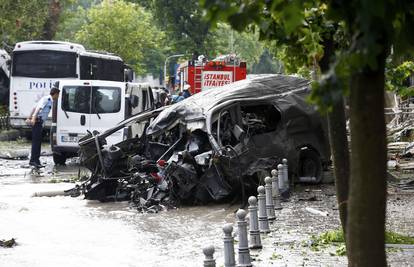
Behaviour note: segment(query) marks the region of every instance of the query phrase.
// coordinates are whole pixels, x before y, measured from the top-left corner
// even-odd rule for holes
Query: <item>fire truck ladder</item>
[[[194,92],[197,93],[201,91],[202,87],[202,75],[203,65],[196,65],[194,68]]]

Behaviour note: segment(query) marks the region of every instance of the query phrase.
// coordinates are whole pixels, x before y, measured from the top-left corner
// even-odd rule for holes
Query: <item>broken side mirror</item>
[[[131,95],[130,98],[130,105],[134,108],[136,108],[139,104],[139,97],[135,95]]]

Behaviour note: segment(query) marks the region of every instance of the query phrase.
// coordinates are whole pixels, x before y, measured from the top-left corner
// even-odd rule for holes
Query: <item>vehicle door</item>
[[[130,86],[128,91],[130,96],[129,106],[130,104],[131,114],[132,116],[145,111],[153,109],[154,105],[154,100],[151,89],[149,86],[135,84]],[[135,123],[131,125],[129,130],[131,137],[140,137],[143,133],[145,129],[147,122],[138,122],[140,123]]]
[[[91,108],[90,131],[97,131],[101,133],[108,129],[113,127],[124,119],[125,114],[124,109],[125,101],[123,101],[124,95],[124,83],[119,83],[115,84],[107,83],[109,85],[99,85],[95,84],[92,86],[91,103]],[[122,129],[107,137],[106,141],[108,145],[122,142],[125,136]]]
[[[78,146],[78,140],[85,135],[90,128],[90,122],[91,92],[91,85],[81,84],[73,85],[63,85],[58,101],[57,111],[56,132],[57,136],[56,143],[59,146],[74,147]]]

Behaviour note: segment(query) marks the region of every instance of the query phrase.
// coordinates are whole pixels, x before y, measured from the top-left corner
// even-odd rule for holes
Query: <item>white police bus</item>
[[[125,66],[123,61],[120,57],[107,53],[87,51],[82,45],[68,42],[50,41],[29,41],[17,43],[12,53],[12,61],[11,66],[9,103],[10,119],[10,125],[14,128],[23,130],[29,128],[25,121],[30,114],[33,107],[42,96],[49,94],[51,88],[54,83],[59,80],[71,79],[94,80],[124,81],[124,72]],[[51,124],[51,115],[45,123],[45,127],[50,128]]]

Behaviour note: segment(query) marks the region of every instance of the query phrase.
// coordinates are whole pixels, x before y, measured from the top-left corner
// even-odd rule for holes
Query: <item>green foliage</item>
[[[385,243],[390,244],[409,244],[414,245],[414,237],[408,236],[389,231],[386,231],[385,236]]]
[[[336,242],[344,242],[344,235],[342,229],[338,229],[336,230],[332,230],[325,232],[318,236],[317,237],[313,236],[312,239],[315,243],[324,244],[328,244]],[[412,237],[400,234],[390,231],[386,231],[385,234],[385,242],[388,244],[414,244],[414,237]]]
[[[48,1],[40,0],[2,0],[0,3],[0,33],[2,40],[10,44],[21,41],[37,39],[41,37],[43,28],[48,12]]]
[[[270,258],[270,260],[276,260],[284,258],[283,257],[283,256],[274,252],[273,252]]]
[[[258,62],[252,65],[248,73],[255,74],[278,73],[284,73],[284,67],[282,62],[278,60],[273,58],[268,49],[266,48],[260,57]]]
[[[233,1],[228,0],[224,1],[218,0],[209,1],[205,0],[201,3],[208,11],[207,18],[215,22],[220,19],[228,21],[234,29],[241,31],[253,24],[258,30],[261,39],[273,41],[272,45],[275,49],[273,50],[283,61],[288,73],[296,72],[300,68],[304,66],[313,68],[323,55],[323,47],[321,43],[322,35],[333,30],[332,23],[325,20],[324,15],[327,6],[317,2],[296,0],[290,1],[285,0],[277,1],[253,1],[243,0],[239,8]]]
[[[141,2],[151,10],[161,30],[162,30],[166,33],[171,49],[171,54],[183,53],[190,55],[194,53],[202,54],[209,57],[213,56],[207,48],[208,41],[207,41],[210,36],[210,24],[202,19],[202,10],[200,9],[198,0],[189,0],[184,2],[180,0],[164,0],[142,1],[136,1]]]
[[[239,9],[231,0],[222,1],[218,0],[203,0],[202,5],[208,10],[207,18],[214,21],[221,20],[227,20],[236,30],[243,30],[252,25],[259,30],[260,39],[269,41],[270,49],[283,63],[286,73],[291,74],[295,73],[307,78],[318,78],[320,73],[319,65],[324,56],[325,40],[332,40],[335,48],[346,46],[348,42],[344,42],[343,24],[326,19],[327,5],[322,1],[281,0],[267,1],[263,0],[253,1],[243,0]],[[311,100],[319,105],[322,110],[329,110],[333,100],[342,95],[346,87],[335,85],[326,86],[316,85],[317,90],[313,91]],[[326,62],[333,61],[329,57]]]
[[[61,18],[55,38],[57,40],[67,41],[70,42],[75,40],[75,34],[81,29],[83,25],[87,24],[87,9],[84,8],[83,5],[78,5],[78,3],[75,3],[63,11]]]
[[[145,63],[150,60],[146,55],[158,55],[164,34],[155,27],[153,21],[151,14],[138,5],[131,3],[127,3],[121,0],[115,0],[111,1],[107,0],[102,2],[102,4],[94,6],[87,11],[87,21],[75,35],[76,40],[90,49],[108,51],[119,55],[128,63],[132,66],[137,74],[143,74],[147,72]]]
[[[312,239],[315,242],[313,243],[322,244],[329,244],[333,242],[344,242],[344,238],[343,231],[341,230],[331,230],[321,234],[318,236],[313,236]]]
[[[206,46],[212,57],[215,57],[222,54],[227,54],[234,53],[238,56],[243,60],[247,62],[248,73],[257,73],[253,71],[253,67],[258,64],[261,58],[265,52],[265,48],[263,43],[259,41],[258,33],[252,31],[246,32],[238,32],[231,29],[230,25],[223,23],[219,23],[216,27],[210,30],[211,37],[208,39],[210,40]],[[271,58],[269,64],[274,64]]]
[[[349,83],[348,78],[350,74],[350,68],[347,61],[345,59],[338,62],[330,68],[329,72],[323,74],[318,81],[312,82],[312,90],[309,99],[311,102],[316,104],[319,108],[321,112],[330,112],[332,108],[332,104],[340,100],[343,96],[349,94]]]
[[[407,79],[414,74],[414,62],[410,61],[406,61],[401,64],[395,67],[389,66],[386,70],[386,88],[402,96],[414,96],[414,87],[409,87],[407,83]]]
[[[337,249],[336,249],[334,254],[331,256],[346,256],[346,248],[345,244],[340,244],[342,245],[339,245]]]

